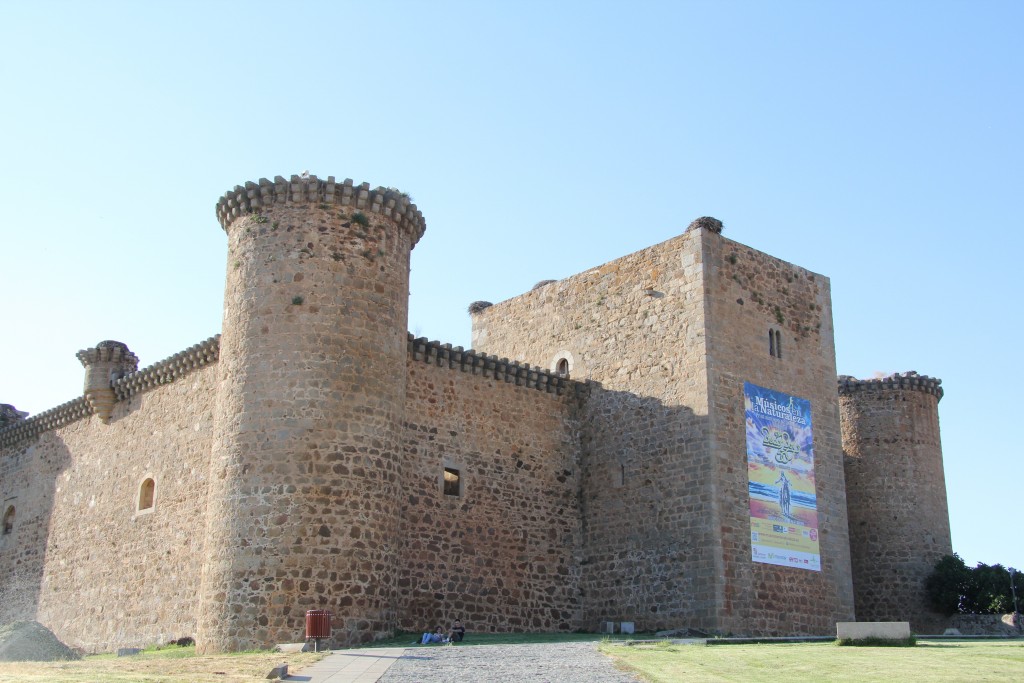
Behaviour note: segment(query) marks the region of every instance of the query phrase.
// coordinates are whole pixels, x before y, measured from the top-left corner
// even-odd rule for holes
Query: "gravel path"
[[[532,683],[637,683],[640,679],[616,669],[611,659],[597,651],[597,643],[578,643],[462,646],[425,648],[411,648],[379,679],[381,683],[434,683],[458,681],[472,681],[476,683],[507,683],[521,681]]]

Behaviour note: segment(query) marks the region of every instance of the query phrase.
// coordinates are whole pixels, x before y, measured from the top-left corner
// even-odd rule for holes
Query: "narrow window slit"
[[[461,479],[459,469],[445,467],[443,475],[443,492],[445,496],[461,496]]]
[[[155,481],[151,478],[147,478],[140,486],[138,505],[138,510],[140,511],[152,509],[154,507],[155,489]]]

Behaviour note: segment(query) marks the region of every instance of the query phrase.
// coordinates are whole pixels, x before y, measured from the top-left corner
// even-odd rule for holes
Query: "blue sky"
[[[147,366],[219,331],[227,244],[212,209],[220,194],[245,181],[303,171],[398,187],[411,193],[427,219],[427,233],[413,253],[409,329],[419,335],[470,347],[469,301],[503,299],[674,236],[701,214],[724,220],[726,236],[831,277],[839,373],[860,376],[912,370],[942,378],[947,393],[940,406],[954,548],[968,561],[1024,566],[1019,493],[1019,340],[1024,332],[1018,288],[1022,239],[1024,2],[610,2],[64,3],[0,1],[0,285],[4,296],[0,359],[0,400],[36,414],[80,394],[83,374],[74,352],[108,338],[126,342]]]

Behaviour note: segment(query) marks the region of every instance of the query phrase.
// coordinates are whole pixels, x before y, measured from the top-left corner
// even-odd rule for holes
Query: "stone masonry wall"
[[[853,598],[851,581],[844,476],[842,464],[829,279],[708,231],[702,231],[708,311],[707,340],[712,423],[711,439],[719,525],[714,533],[722,539],[724,590],[722,609],[723,628],[728,632],[757,634],[834,634],[835,621],[853,619]],[[814,443],[814,468],[822,568],[821,572],[752,562],[743,385],[745,381],[810,400]],[[772,355],[768,336],[770,329],[781,341],[781,354]]]
[[[417,633],[461,618],[471,632],[514,631],[569,631],[578,627],[580,615],[578,558],[580,549],[578,426],[575,392],[560,395],[439,363],[418,354],[408,360],[407,416],[401,495],[395,504],[401,509],[403,546],[398,580],[400,629]],[[459,471],[461,496],[444,495],[442,478],[445,467]]]
[[[310,609],[333,610],[335,643],[349,645],[390,635],[397,622],[398,506],[405,402],[409,252],[426,228],[419,212],[400,192],[295,175],[234,188],[218,202],[218,215],[229,239],[215,440],[211,460],[211,488],[197,646],[201,652],[229,651],[303,639],[305,612]]]
[[[107,426],[96,416],[84,418],[5,448],[0,456],[0,495],[17,505],[15,530],[0,541],[0,574],[8,585],[17,586],[16,601],[3,600],[3,620],[34,618],[51,628],[62,641],[90,652],[107,651],[123,646],[145,646],[196,633],[196,599],[203,545],[216,366],[208,365],[117,403]],[[149,511],[137,511],[140,486],[147,477],[155,481],[155,506]]]
[[[573,380],[597,382],[585,404],[582,471],[583,552],[581,574],[584,609],[582,627],[596,629],[603,620],[631,620],[641,629],[692,626],[707,629],[717,628],[719,552],[712,486],[705,475],[709,469],[702,277],[703,265],[699,239],[689,233],[492,306],[473,316],[473,345],[482,350],[555,369],[560,358],[566,359]]]
[[[923,582],[940,558],[952,553],[952,549],[938,419],[938,402],[943,394],[938,380],[912,373],[876,380],[840,379],[840,393],[854,584],[858,619],[866,621],[907,620],[916,633],[942,633],[949,619],[928,609]]]

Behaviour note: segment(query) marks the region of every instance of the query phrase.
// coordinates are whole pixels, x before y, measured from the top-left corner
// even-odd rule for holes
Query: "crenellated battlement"
[[[58,429],[93,414],[86,397],[81,396],[51,409],[30,417],[13,422],[5,428],[0,430],[0,447],[8,447],[46,432]]]
[[[561,396],[570,391],[578,392],[583,385],[537,366],[532,366],[440,342],[415,337],[408,332],[408,354],[410,359]],[[218,361],[220,357],[220,338],[218,334],[158,362],[113,381],[111,386],[116,402],[126,401],[137,395],[173,382],[199,369]],[[95,412],[84,395],[33,417],[11,418],[0,423],[0,446],[6,447],[89,416]],[[94,356],[110,361],[114,355],[130,355],[136,364],[138,359],[121,343],[105,345],[101,342],[96,348],[79,351],[77,357],[92,361]],[[11,406],[11,417],[16,413]]]
[[[110,385],[116,402],[125,401],[136,395],[172,382],[219,359],[219,334],[204,341],[145,368],[114,380]],[[96,413],[87,396],[82,396],[39,414],[26,418],[24,413],[11,409],[11,415],[18,414],[21,418],[0,420],[0,447],[7,447],[49,431],[57,429]],[[122,342],[101,342],[95,348],[79,351],[77,356],[84,364],[98,360],[106,362],[130,356],[131,362],[137,365],[138,359]]]
[[[570,389],[576,389],[580,383],[557,375],[538,366],[531,366],[495,356],[478,353],[471,349],[465,351],[462,346],[454,347],[449,343],[442,343],[438,341],[429,341],[425,338],[416,338],[410,333],[408,337],[408,352],[413,360],[461,371],[558,395],[562,395]]]
[[[118,401],[125,401],[133,396],[163,385],[171,383],[180,378],[219,359],[220,335],[215,335],[187,349],[134,373],[121,378],[113,382],[112,387]]]
[[[134,372],[137,368],[138,362],[138,357],[130,351],[126,344],[112,340],[100,341],[94,348],[81,350],[75,355],[84,366],[105,362],[120,364]]]
[[[280,205],[301,203],[349,206],[359,210],[385,215],[410,234],[413,247],[425,232],[425,221],[423,215],[408,196],[393,189],[380,187],[371,190],[368,182],[355,186],[351,178],[337,184],[333,175],[322,181],[313,175],[307,176],[292,175],[290,181],[275,175],[274,182],[262,177],[257,184],[250,181],[226,193],[216,204],[216,215],[222,227],[226,230],[233,221],[250,213]]]
[[[863,391],[879,391],[899,389],[904,390],[914,390],[935,395],[940,401],[944,394],[944,390],[940,387],[942,380],[925,375],[921,375],[914,371],[895,373],[886,377],[867,379],[859,379],[846,375],[838,376],[838,388],[840,395]]]

